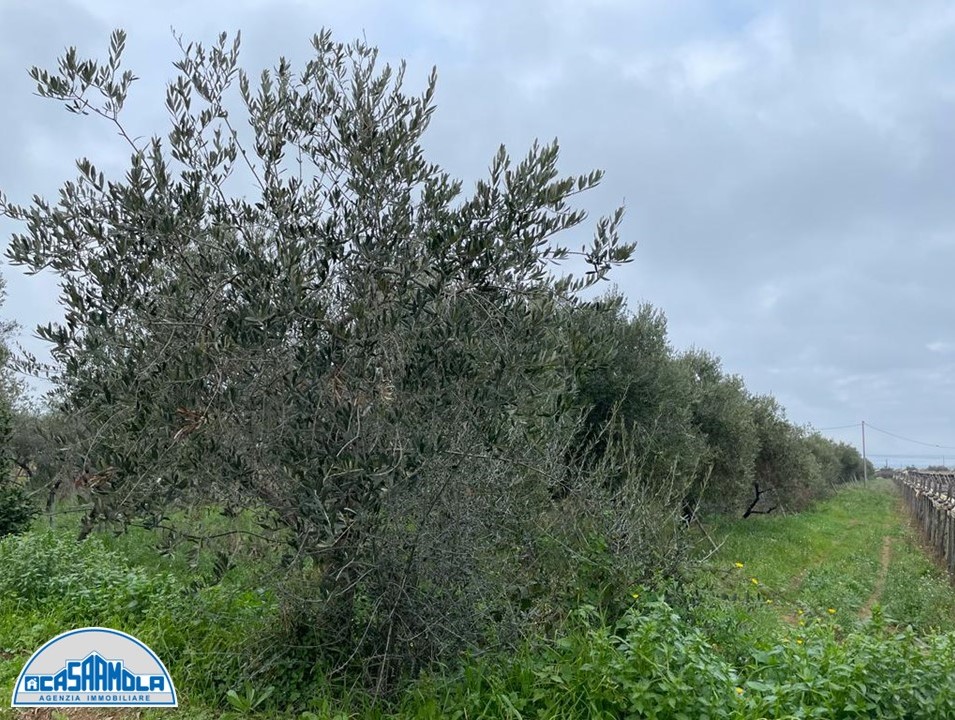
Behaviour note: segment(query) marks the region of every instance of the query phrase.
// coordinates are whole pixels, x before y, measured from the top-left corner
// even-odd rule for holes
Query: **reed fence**
[[[955,576],[955,472],[905,471],[895,475],[895,481],[900,488],[906,504],[925,541],[936,551],[945,564],[950,575]]]

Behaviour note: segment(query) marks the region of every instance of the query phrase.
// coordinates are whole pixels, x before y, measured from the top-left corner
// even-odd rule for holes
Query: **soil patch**
[[[892,544],[892,540],[890,536],[884,536],[880,558],[880,567],[878,576],[872,593],[860,610],[859,615],[860,619],[866,620],[871,618],[871,610],[874,604],[880,600],[885,588],[886,579],[891,559]]]

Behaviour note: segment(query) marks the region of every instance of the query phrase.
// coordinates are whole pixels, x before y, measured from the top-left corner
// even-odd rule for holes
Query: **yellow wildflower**
[[[635,600],[640,598],[639,593],[635,592],[634,591],[631,595],[631,597]]]
[[[740,569],[744,567],[744,563],[736,561],[734,564],[736,568],[740,568]]]
[[[754,577],[750,579],[750,582],[754,585],[758,585],[759,583],[758,579],[757,579]]]
[[[803,643],[803,639],[801,638],[797,638],[796,642],[798,643],[796,644],[802,645]]]
[[[744,691],[743,688],[739,687],[736,687],[735,690],[737,695],[742,695]]]
[[[766,602],[766,604],[773,604],[773,600],[772,599],[768,599],[764,602]]]
[[[834,615],[836,612],[837,611],[833,608],[828,608],[827,611],[830,615]]]

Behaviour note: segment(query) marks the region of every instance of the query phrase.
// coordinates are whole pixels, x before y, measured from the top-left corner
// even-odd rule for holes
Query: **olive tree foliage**
[[[626,434],[628,445],[637,449],[642,462],[639,473],[648,478],[669,482],[670,478],[681,478],[686,483],[699,472],[705,444],[691,428],[696,395],[687,367],[675,361],[667,335],[667,322],[662,310],[644,303],[634,312],[628,311],[623,297],[616,292],[601,298],[601,305],[575,311],[568,319],[572,337],[571,348],[587,349],[594,344],[607,349],[599,356],[580,351],[581,361],[575,364],[578,374],[577,390],[579,406],[587,412],[575,450],[577,456],[585,455],[598,462],[611,444],[621,449],[622,444],[613,437]]]
[[[72,417],[32,403],[23,403],[18,406],[13,416],[12,431],[9,444],[14,471],[23,478],[24,487],[39,500],[43,500],[48,513],[54,513],[58,501],[80,497],[85,489],[84,483],[89,470],[82,462],[84,431]]]
[[[788,421],[784,410],[772,396],[760,395],[752,398],[753,415],[759,439],[759,449],[756,458],[754,484],[755,492],[754,501],[758,500],[769,508],[783,508],[797,511],[803,509],[814,499],[824,493],[823,467],[808,441],[805,430]],[[829,478],[832,483],[837,478]],[[765,497],[758,497],[764,492]]]
[[[824,437],[819,432],[813,432],[806,436],[805,441],[819,464],[822,477],[832,486],[862,480],[865,476],[865,471],[863,458],[856,448],[844,442],[836,442]],[[874,474],[874,468],[869,462],[868,474]]]
[[[561,177],[556,143],[535,146],[517,163],[501,148],[472,192],[425,158],[420,141],[434,112],[435,73],[418,96],[403,90],[404,67],[381,66],[371,46],[336,43],[325,30],[313,39],[314,57],[297,72],[285,58],[255,79],[239,66],[239,38],[222,35],[210,46],[179,41],[182,53],[165,94],[170,130],[142,141],[121,115],[135,76],[121,62],[126,35],[116,31],[105,63],[79,57],[71,47],[54,70],[32,69],[39,95],[62,102],[70,113],[96,116],[115,128],[131,155],[125,176],[109,179],[89,159],[78,160],[79,177],[64,184],[55,203],[38,197],[25,206],[0,198],[0,212],[25,227],[10,242],[8,258],[32,272],[49,269],[58,274],[66,320],[38,329],[51,346],[59,408],[90,429],[81,451],[95,490],[86,528],[101,522],[161,521],[172,506],[197,500],[262,509],[296,554],[314,562],[322,592],[342,598],[343,630],[356,615],[395,617],[402,601],[442,584],[412,576],[427,555],[416,542],[425,535],[465,552],[503,513],[516,534],[517,497],[538,497],[520,484],[545,482],[547,459],[572,433],[565,418],[575,376],[566,369],[562,330],[551,318],[633,252],[617,235],[622,209],[598,221],[592,241],[573,251],[555,237],[587,219],[570,202],[599,182],[601,173]],[[449,508],[471,503],[480,525],[463,526]],[[559,269],[573,257],[590,269],[578,278]],[[459,555],[442,561],[451,572],[470,572]],[[384,645],[398,642],[391,622]]]
[[[740,377],[726,374],[723,370],[719,358],[703,350],[691,350],[681,355],[680,362],[690,373],[693,390],[691,406],[693,431],[704,439],[705,447],[690,499],[694,507],[698,505],[707,510],[733,512],[741,508],[744,496],[750,491],[758,445],[758,440],[749,395]]]
[[[37,512],[37,504],[31,496],[20,468],[16,463],[15,440],[18,427],[17,419],[22,410],[24,389],[12,363],[11,341],[18,325],[11,320],[0,321],[0,536],[23,531],[29,527]],[[0,277],[0,303],[6,298],[5,280]]]

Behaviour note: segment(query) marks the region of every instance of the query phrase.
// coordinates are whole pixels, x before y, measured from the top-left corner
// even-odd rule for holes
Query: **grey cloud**
[[[388,62],[408,58],[410,87],[420,88],[432,64],[439,66],[438,110],[427,143],[434,158],[468,181],[480,176],[501,141],[519,156],[535,138],[560,137],[566,171],[607,170],[604,186],[583,202],[596,215],[627,201],[626,235],[639,243],[636,260],[614,278],[635,304],[645,299],[665,309],[675,346],[712,349],[756,391],[776,393],[794,420],[827,427],[865,419],[904,435],[955,446],[955,424],[945,411],[955,405],[950,347],[955,347],[955,297],[947,290],[955,261],[955,223],[949,198],[955,183],[955,12],[948,3],[790,2],[696,1],[644,4],[619,0],[506,3],[264,2],[171,3],[133,7],[117,0],[48,4],[18,1],[0,9],[0,79],[8,100],[0,109],[0,188],[50,193],[71,171],[62,159],[93,151],[121,162],[113,139],[39,106],[22,74],[26,64],[49,61],[68,42],[103,48],[110,27],[128,27],[130,63],[143,78],[131,116],[145,134],[163,129],[161,90],[176,52],[167,28],[173,24],[188,37],[211,38],[220,29],[243,28],[246,64],[254,68],[271,65],[279,54],[304,62],[311,34],[328,25],[340,40],[365,35]],[[35,302],[38,284],[7,270],[12,295],[5,311],[28,323],[54,308]],[[882,435],[873,451],[898,454],[919,449]],[[833,434],[857,441],[853,429]]]

